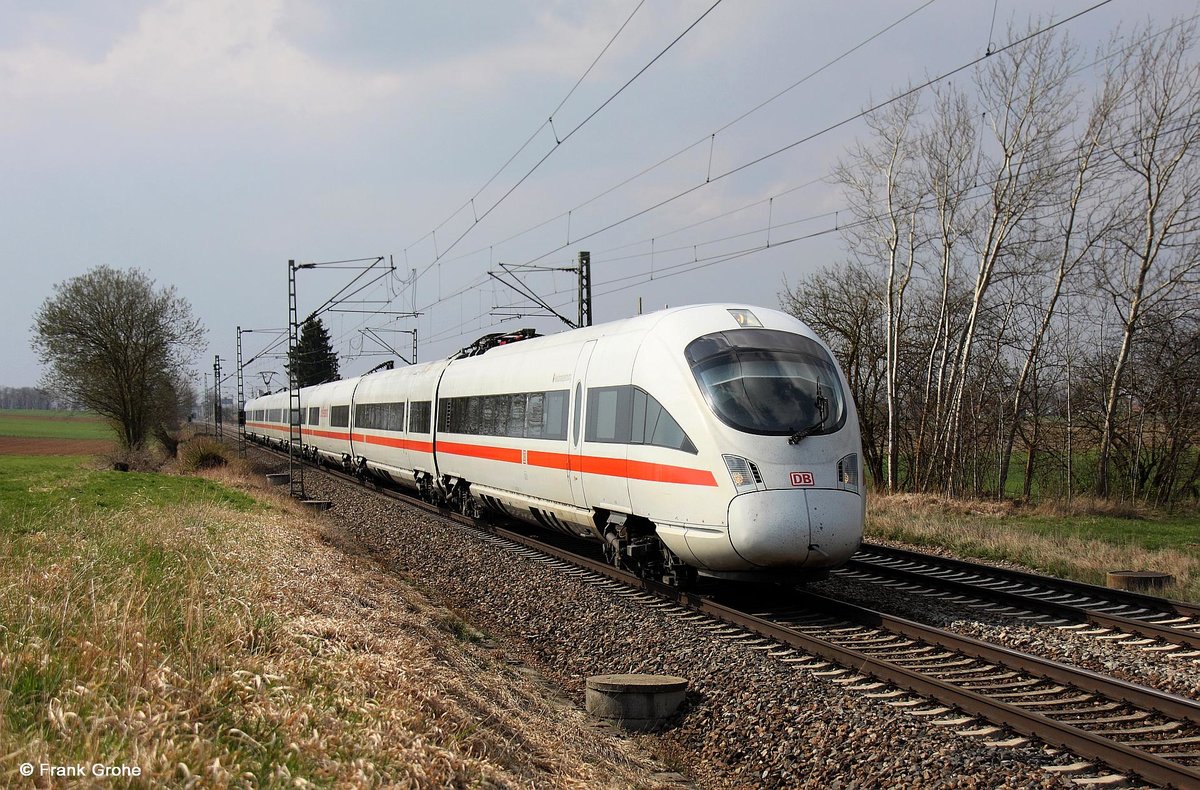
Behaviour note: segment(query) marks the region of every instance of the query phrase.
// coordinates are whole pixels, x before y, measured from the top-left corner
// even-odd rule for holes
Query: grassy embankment
[[[895,540],[919,546],[942,546],[962,556],[1015,562],[1046,573],[1103,585],[1107,570],[1151,570],[1173,574],[1177,584],[1163,591],[1166,596],[1200,602],[1200,513],[1161,513],[1127,508],[1100,501],[1083,499],[1070,506],[1060,503],[1044,503],[1034,508],[1007,503],[947,500],[925,495],[870,496],[867,537]]]
[[[558,711],[539,689],[476,643],[481,635],[367,558],[333,545],[339,538],[320,520],[225,469],[196,476],[100,472],[82,458],[0,456],[0,785],[30,786],[17,775],[21,763],[138,765],[141,783],[228,785],[292,784],[296,779],[324,784],[398,784],[408,786],[625,786],[643,784],[651,770],[590,729],[579,711]]]

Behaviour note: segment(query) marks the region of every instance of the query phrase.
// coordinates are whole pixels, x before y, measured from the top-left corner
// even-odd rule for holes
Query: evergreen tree
[[[293,376],[300,388],[339,379],[338,357],[332,348],[330,336],[320,318],[310,318],[302,325],[296,348],[289,353],[289,360],[286,366],[289,376]]]

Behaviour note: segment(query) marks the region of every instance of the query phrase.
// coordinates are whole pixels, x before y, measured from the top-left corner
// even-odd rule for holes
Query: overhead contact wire
[[[605,232],[671,203],[715,182],[754,166],[864,117],[919,91],[938,83],[980,63],[991,55],[982,55],[861,111],[779,148],[712,177],[710,181],[701,182],[676,194],[592,232],[574,239],[577,243]],[[1006,51],[1068,23],[1113,2],[1113,0],[1102,0],[1097,3],[1059,21],[1014,40],[990,53],[992,55]],[[533,263],[566,248],[561,245],[525,262]]]

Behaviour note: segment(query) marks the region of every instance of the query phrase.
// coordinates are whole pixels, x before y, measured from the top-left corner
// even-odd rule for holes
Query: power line
[[[443,227],[466,208],[473,207],[475,201],[509,166],[553,120],[554,116],[565,104],[632,20],[646,0],[639,0],[637,5],[605,45],[601,51],[549,115],[491,177],[465,202],[428,233],[418,239],[408,246],[410,247],[435,233]],[[476,215],[476,223],[480,218]]]
[[[706,180],[705,184],[724,178],[779,155],[798,146],[878,110],[916,91],[921,90],[938,82],[949,78],[977,64],[990,55],[984,55],[975,58],[963,64],[902,93],[862,111],[780,148],[753,159]],[[1108,4],[1112,0],[1104,0],[1057,22],[1051,23],[1040,29],[1032,32],[1013,41],[1000,48],[991,51],[990,54],[996,54],[1007,50],[1077,19]],[[593,237],[652,211],[699,189],[702,185],[698,185],[642,210],[634,213],[616,222],[577,238],[571,239],[571,243],[577,243],[585,239]],[[461,295],[471,288],[467,287],[447,296],[434,301],[429,305],[430,307]],[[540,260],[565,248],[565,244],[528,261],[531,263]],[[719,217],[715,217],[674,230],[668,233],[678,232],[713,220]],[[918,11],[926,7],[930,3],[926,3],[915,10],[905,17],[889,26],[889,29]],[[740,209],[736,209],[721,216],[725,216],[769,200],[769,198],[758,201]],[[561,219],[565,215],[561,214],[556,217],[539,224],[530,230],[542,227],[557,219]],[[450,249],[440,253],[438,258],[434,263],[439,263]],[[620,185],[600,194],[607,194],[632,179],[628,179]],[[433,266],[433,262],[423,270],[422,274],[428,272]],[[510,240],[529,231],[524,231],[505,240]],[[704,140],[701,140],[683,151],[690,150]],[[460,260],[464,257],[468,257],[476,252],[450,260]],[[821,179],[814,179],[806,184],[818,183]],[[881,31],[871,38],[876,37],[885,31]],[[740,117],[745,117],[750,113],[745,113]],[[780,242],[771,244],[777,247]],[[670,157],[662,162],[669,161]],[[765,106],[765,103],[758,106]]]
[[[565,135],[560,139],[556,136],[555,146],[551,148],[522,176],[485,211],[475,217],[474,222],[465,230],[443,251],[436,253],[436,257],[421,273],[426,272],[452,249],[500,205],[536,171],[564,143],[573,136],[614,100],[637,79],[690,32],[723,1],[717,0],[711,6],[619,88]]]
[[[989,54],[982,55],[885,100],[770,152],[745,162],[623,218],[575,239],[573,243],[578,243],[610,230],[676,201],[704,187],[759,164],[877,111],[904,98],[944,80],[978,64],[988,57],[1009,50],[1083,16],[1108,4],[1114,0],[1103,0],[1077,13],[1032,32],[1009,43]],[[562,245],[530,259],[525,263],[533,263],[564,249],[570,245]]]
[[[882,219],[881,215],[872,215],[799,236],[702,257],[656,269],[649,277],[645,272],[598,281],[597,286],[603,286],[636,280],[626,285],[601,291],[598,295],[609,295],[657,279],[665,279],[751,255],[765,250],[854,228]],[[690,249],[696,249],[719,242],[764,233],[769,227],[758,227],[749,231],[664,250],[657,250],[661,254]],[[1047,171],[1068,166],[1071,160],[1059,160],[1023,171],[1022,180],[1034,178]],[[832,216],[836,217],[845,208],[774,224],[770,226],[776,229]],[[961,197],[965,202],[986,198],[990,193],[990,184],[982,183],[969,188]],[[1129,146],[1149,138],[1149,133],[1145,135],[1135,134],[1110,143]],[[460,334],[450,330],[432,335],[428,340],[432,342]],[[1158,133],[1167,134],[1189,130],[1194,125],[1187,123]],[[929,209],[933,198],[926,198],[912,210]],[[568,290],[551,291],[546,298],[572,293]],[[475,287],[468,286],[445,298],[450,299]],[[625,258],[646,257],[647,252]],[[1078,142],[1069,142],[1066,147],[1076,147]],[[565,307],[569,300],[553,306]],[[475,315],[474,320],[482,318],[486,313]]]
[[[715,135],[727,130],[746,118],[762,109],[861,48],[893,29],[930,5],[936,0],[929,0],[843,52],[780,91],[729,121],[714,131],[685,146],[588,199],[557,215],[490,245],[494,247],[506,243],[554,222],[568,217],[572,214],[700,146],[713,140]],[[450,260],[459,260],[479,253],[481,249]]]
[[[612,278],[597,283],[599,287],[624,283],[626,284],[600,291],[598,295],[608,295],[629,289],[656,279],[666,279],[745,257],[774,248],[820,237],[869,224],[885,218],[881,215],[871,215],[810,233],[704,257],[699,257],[658,269],[650,277],[644,272]],[[1133,135],[1116,143],[1125,146],[1134,145],[1156,134],[1170,134],[1189,131],[1200,124],[1188,122],[1169,129],[1143,135]],[[961,196],[964,201],[980,200],[989,196],[991,188],[988,183],[974,185]],[[1043,171],[1064,166],[1070,160],[1062,160],[1026,171],[1021,176],[1025,179],[1033,178]],[[760,228],[746,233],[689,246],[693,249],[708,243],[760,233],[767,229]],[[931,208],[936,198],[931,197],[923,200],[911,209],[918,210]],[[828,212],[821,215],[776,225],[776,229],[788,224],[795,224],[839,212]],[[434,335],[430,340],[435,341],[456,335],[452,330]],[[547,296],[565,295],[569,291],[554,291]],[[555,306],[561,307],[567,305],[568,300]],[[479,314],[473,320],[481,319],[484,314]]]

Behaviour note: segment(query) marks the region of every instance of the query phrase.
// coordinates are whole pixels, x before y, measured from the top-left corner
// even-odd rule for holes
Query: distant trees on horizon
[[[0,386],[0,409],[71,410],[74,406],[40,388],[32,387],[20,387]]]

